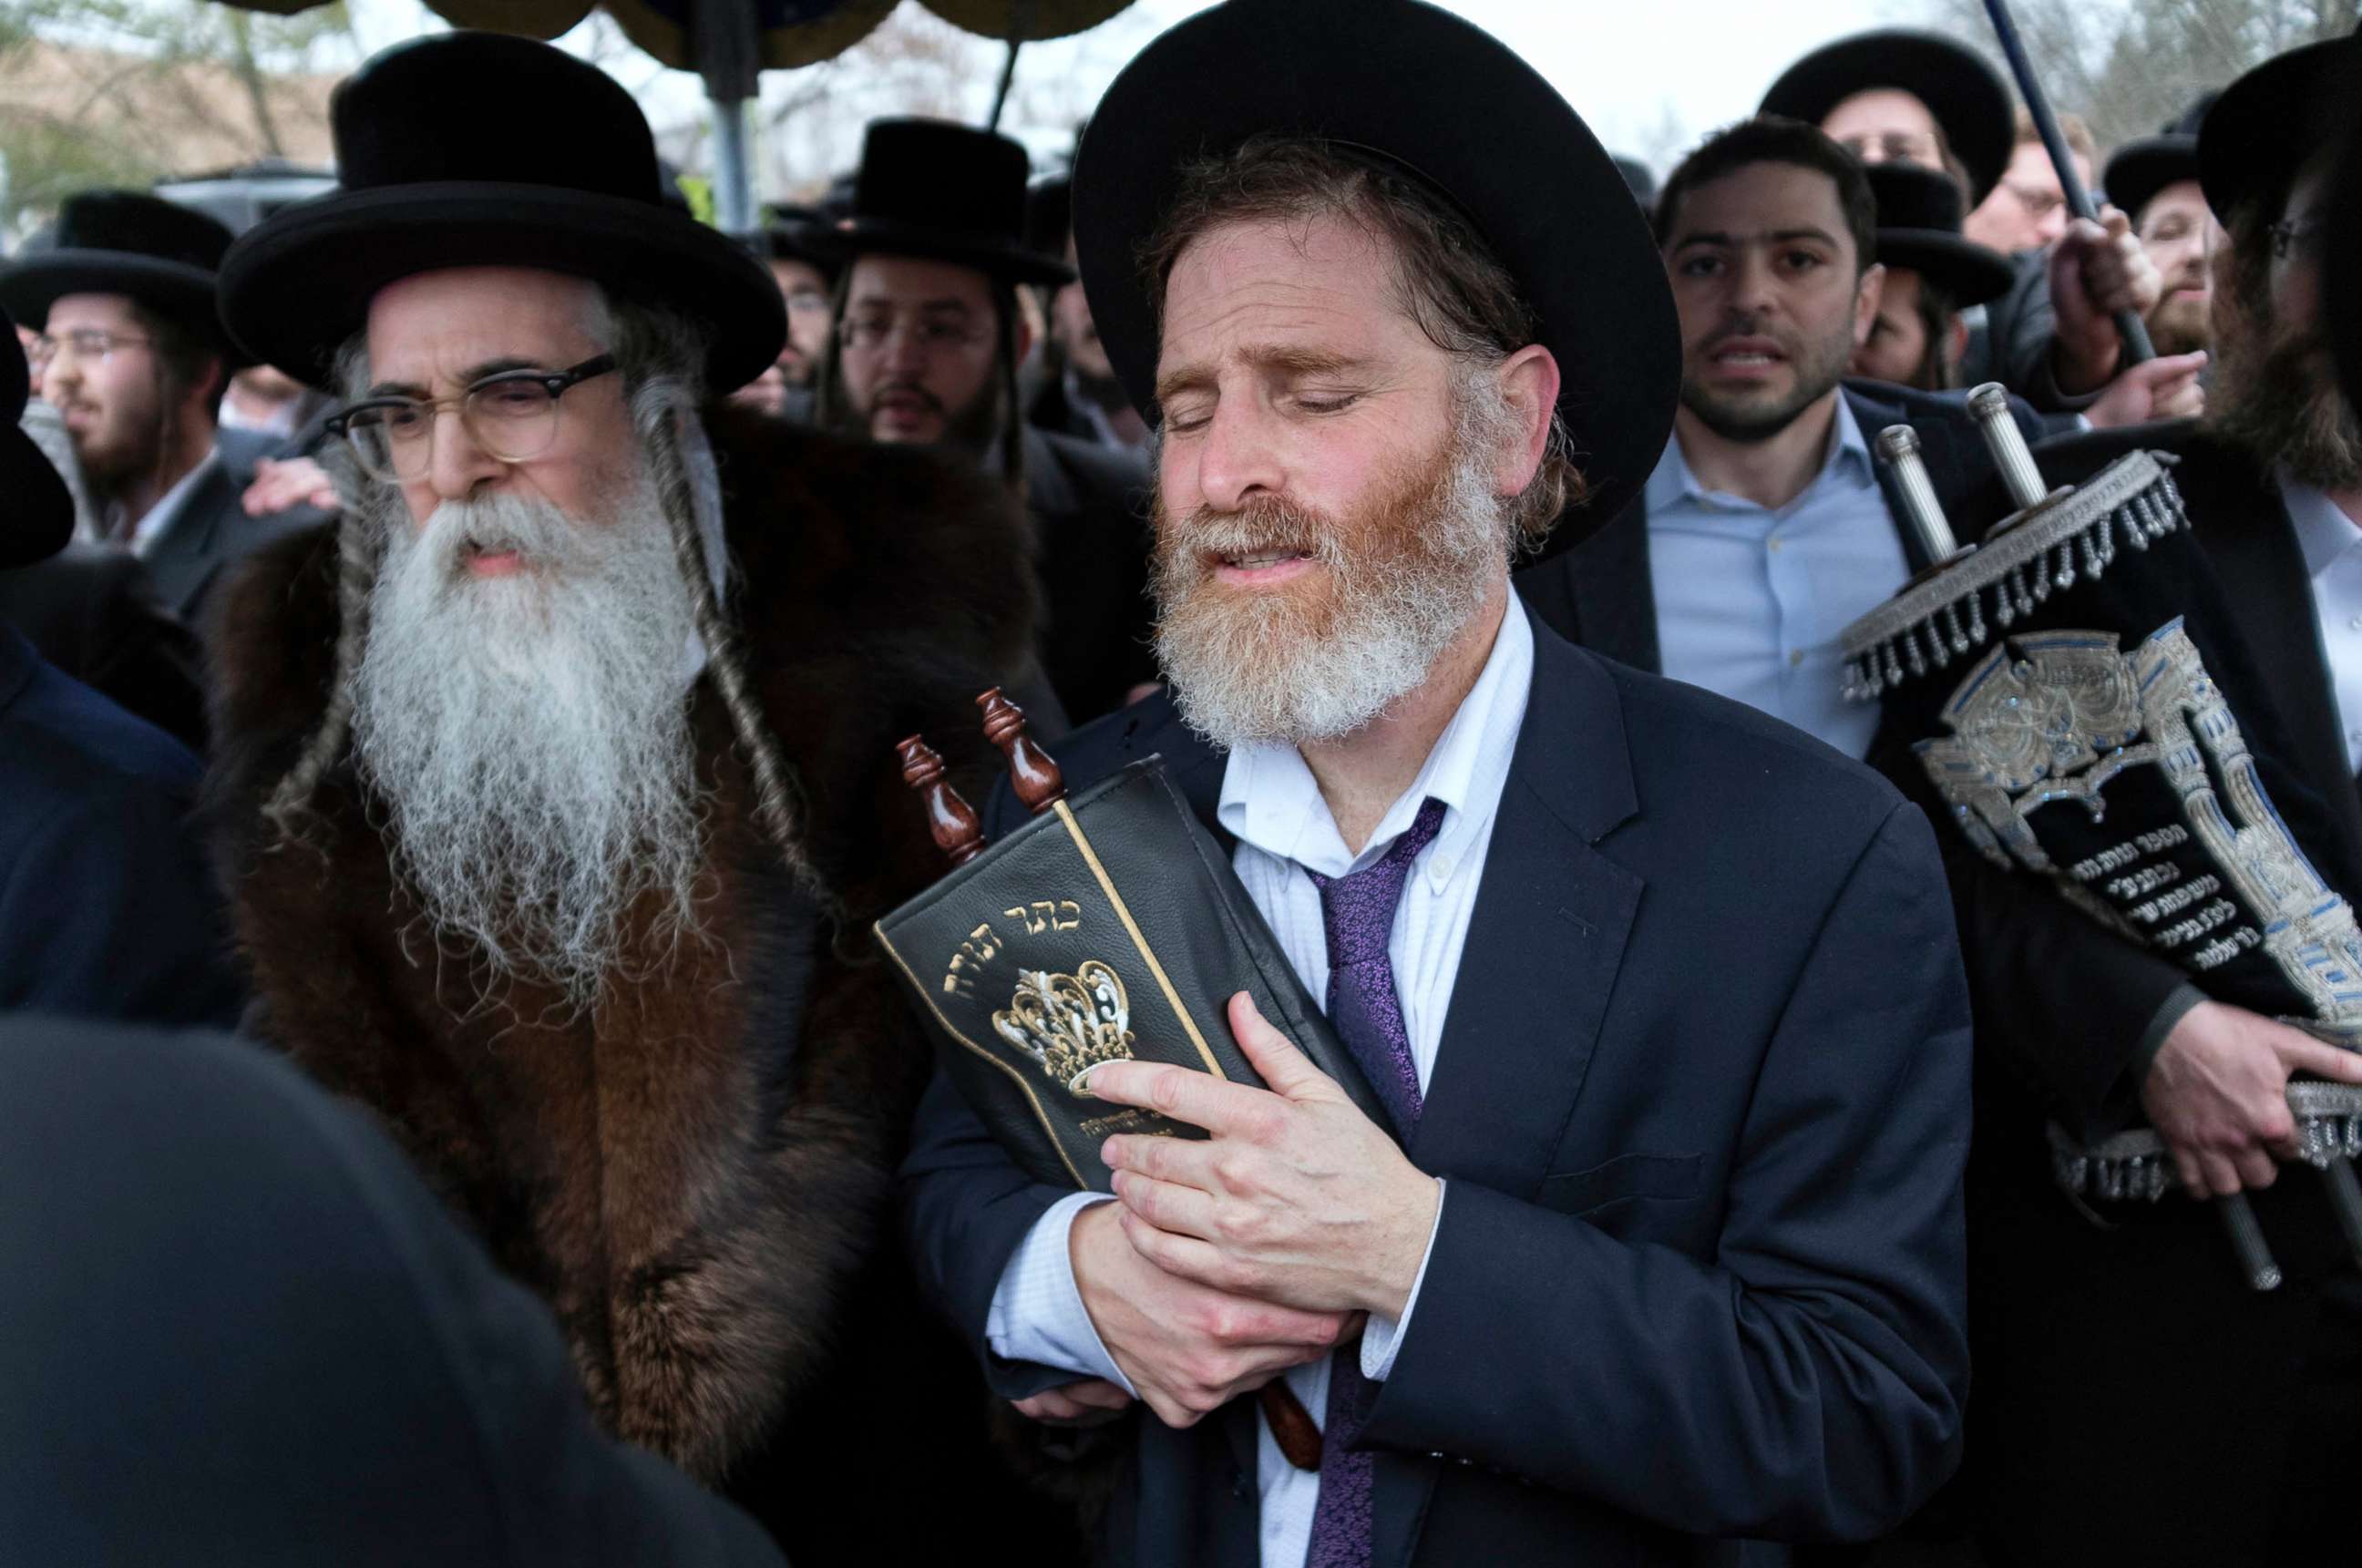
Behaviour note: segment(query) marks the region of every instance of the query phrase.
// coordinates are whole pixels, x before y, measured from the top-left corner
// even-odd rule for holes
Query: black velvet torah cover
[[[1227,1021],[1227,1000],[1240,989],[1379,1126],[1389,1125],[1385,1111],[1232,872],[1227,855],[1169,780],[1160,756],[1149,756],[1040,814],[876,923],[877,935],[938,1047],[946,1069],[980,1118],[1029,1176],[1046,1184],[1111,1192],[1110,1173],[1098,1155],[1103,1139],[1119,1132],[1203,1138],[1200,1129],[1072,1091],[1075,1076],[1103,1061],[1127,1059],[1177,1065],[1254,1087],[1263,1083],[1235,1043]]]

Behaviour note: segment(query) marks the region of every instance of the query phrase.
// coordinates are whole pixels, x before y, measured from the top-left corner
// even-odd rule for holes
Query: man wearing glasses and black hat
[[[1030,1185],[943,1078],[930,1089],[905,1174],[915,1255],[999,1391],[1039,1418],[1081,1421],[1128,1409],[1134,1462],[1106,1518],[1105,1561],[1265,1567],[1740,1561],[1739,1538],[1866,1538],[1916,1507],[1955,1462],[1966,1375],[1957,1186],[1966,1141],[1967,1014],[1932,836],[1924,819],[1866,769],[1731,702],[1595,658],[1537,624],[1510,589],[1512,558],[1575,540],[1640,488],[1665,446],[1682,368],[1675,314],[1648,226],[1611,159],[1547,83],[1486,34],[1414,0],[1231,0],[1172,29],[1125,69],[1095,113],[1076,165],[1078,259],[1112,362],[1159,435],[1155,577],[1165,690],[1076,734],[1058,751],[1070,787],[1159,753],[1389,1110],[1379,1126],[1237,998],[1228,1021],[1268,1088],[1134,1062],[1095,1068],[1090,1095],[1195,1123],[1209,1138],[1110,1137],[1114,1200]]]
[[[2205,998],[2158,955],[1964,853],[1953,869],[1985,1073],[1970,1198],[1977,1264],[1978,1393],[1970,1407],[1978,1517],[1999,1561],[2030,1565],[2130,1562],[2277,1564],[2298,1561],[2350,1534],[2353,1416],[2362,1406],[2362,1275],[2317,1179],[2289,1165],[2298,1153],[2286,1088],[2298,1072],[2356,1082],[2362,1063],[2277,1020]],[[2362,46],[2343,38],[2279,55],[2236,80],[2207,113],[2195,149],[2203,197],[2230,236],[2214,259],[2215,377],[2205,418],[2065,439],[2036,452],[2050,484],[2081,483],[2131,448],[2171,454],[2173,475],[2278,712],[2241,721],[2283,735],[2279,762],[2321,801],[2331,833],[2304,847],[2330,888],[2352,901],[2362,889],[2362,424],[2330,365],[2322,247],[2337,142],[2362,92]],[[2092,1140],[2144,1120],[2162,1137],[2180,1181],[2196,1197],[2245,1192],[2286,1278],[2258,1293],[2227,1255],[2211,1204],[2180,1200],[2100,1202],[2096,1216],[2053,1187],[2044,1122]],[[1972,513],[1990,520],[2009,509],[1995,497]]]
[[[158,594],[175,613],[192,623],[222,569],[252,549],[321,515],[307,510],[267,524],[248,518],[240,502],[241,485],[216,450],[216,413],[229,376],[245,361],[223,329],[215,304],[215,271],[233,237],[222,224],[204,214],[143,193],[97,190],[66,199],[51,243],[0,268],[0,303],[20,320],[41,325],[32,353],[41,394],[62,416],[105,536],[141,557]]]
[[[928,880],[935,854],[893,765],[893,742],[922,728],[949,745],[974,733],[972,696],[1025,657],[1032,634],[1020,519],[995,486],[921,456],[833,442],[712,402],[771,365],[786,331],[778,285],[743,248],[663,204],[651,134],[628,93],[598,70],[543,43],[463,31],[385,50],[337,88],[331,108],[344,190],[279,214],[241,238],[222,269],[224,319],[256,356],[340,397],[328,454],[348,503],[339,525],[274,546],[226,591],[216,771],[241,948],[253,971],[265,1034],[326,1083],[376,1108],[505,1267],[552,1301],[602,1421],[760,1509],[793,1542],[855,1529],[871,1543],[947,1528],[933,1513],[855,1522],[833,1507],[887,1438],[810,1401],[840,1352],[889,1381],[924,1361],[928,1331],[880,1282],[879,1214],[926,1051],[879,966],[851,960],[842,936]],[[895,1461],[962,1472],[957,1432],[892,1398]],[[497,105],[503,127],[563,127],[564,136],[491,136],[451,105]]]
[[[1062,259],[1026,244],[1027,158],[1011,138],[948,122],[894,118],[870,126],[849,212],[835,237],[846,259],[834,341],[819,387],[819,425],[884,443],[936,446],[999,477],[1023,497],[1037,529],[1032,554],[1041,586],[1040,665],[1067,717],[1078,723],[1120,707],[1141,684],[1153,679],[1145,589],[1147,547],[1140,504],[1147,481],[1138,457],[1043,430],[1022,418],[1017,371],[1032,346],[1032,331],[1015,299],[1020,286],[1068,283],[1074,274]]]

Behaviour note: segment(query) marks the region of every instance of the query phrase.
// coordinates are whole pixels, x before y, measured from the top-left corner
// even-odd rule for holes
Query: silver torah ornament
[[[2285,1021],[2347,1049],[2362,1046],[2362,933],[2347,903],[2322,879],[2270,801],[2240,728],[2179,615],[2154,628],[2096,629],[2056,623],[2110,607],[2125,619],[2141,595],[2107,593],[2108,604],[2050,602],[2191,526],[2164,455],[2133,452],[2078,488],[2046,488],[1997,386],[1972,392],[1970,405],[2018,511],[1977,544],[1946,557],[1842,635],[1848,699],[1878,701],[1930,679],[1955,682],[1931,716],[1946,733],[1918,737],[1912,748],[1953,823],[1984,857],[2006,870],[2044,877],[2067,901],[2127,939],[2155,950],[2200,979],[2224,965],[2268,959],[2290,1005]],[[2306,1159],[2322,1171],[2350,1246],[2362,1258],[2362,1190],[2348,1162],[2362,1143],[2362,1091],[2297,1083],[2290,1095]],[[2158,1134],[2145,1128],[2087,1146],[2053,1126],[2054,1175],[2076,1196],[2159,1198],[2171,1186],[2171,1165]],[[1879,447],[1896,467],[1908,525],[1921,539],[1951,537],[1920,469],[1915,442],[1887,439]],[[2281,1277],[2244,1195],[2215,1200],[2249,1284],[2272,1289]],[[2092,843],[2113,784],[2136,769],[2155,769],[2124,784],[2142,803],[2110,842]],[[2037,812],[2073,815],[2038,833]],[[1920,688],[1906,707],[1918,713],[1930,693]]]

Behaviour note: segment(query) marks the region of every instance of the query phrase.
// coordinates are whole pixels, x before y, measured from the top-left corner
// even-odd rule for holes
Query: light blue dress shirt
[[[2277,474],[2279,491],[2296,536],[2309,576],[2325,666],[2332,683],[2349,767],[2362,773],[2362,529],[2324,491],[2299,480],[2283,469]]]
[[[1662,673],[1743,702],[1806,731],[1852,757],[1865,756],[1876,728],[1878,708],[1844,701],[1838,639],[1845,626],[1892,595],[1910,575],[1902,543],[1879,484],[1869,447],[1846,400],[1839,395],[1828,453],[1812,482],[1789,504],[1775,511],[1732,494],[1705,491],[1692,473],[1675,435],[1646,486],[1650,556]]]

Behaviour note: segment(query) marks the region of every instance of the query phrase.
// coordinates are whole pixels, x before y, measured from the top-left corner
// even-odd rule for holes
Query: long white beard
[[[1161,516],[1154,587],[1159,611],[1156,649],[1183,720],[1226,750],[1258,744],[1298,744],[1332,739],[1359,730],[1426,680],[1440,656],[1477,611],[1508,548],[1505,503],[1494,493],[1490,453],[1464,419],[1440,481],[1408,502],[1409,514],[1392,521],[1416,543],[1378,555],[1369,551],[1368,529],[1359,540],[1283,505],[1223,515],[1200,512],[1179,525]],[[1331,586],[1326,602],[1313,610],[1295,594],[1226,591],[1202,570],[1201,553],[1240,551],[1277,544],[1301,550],[1321,565]]]
[[[665,900],[649,960],[662,959],[668,942],[692,933],[702,822],[682,667],[694,617],[656,488],[644,475],[604,519],[584,523],[546,503],[508,495],[441,505],[420,534],[395,519],[372,598],[368,638],[356,679],[353,734],[358,762],[387,806],[396,857],[438,931],[472,942],[495,975],[524,976],[558,985],[577,1005],[588,1005],[624,958],[624,915],[645,893]],[[466,567],[469,548],[518,551],[524,569],[499,577],[477,577]]]

